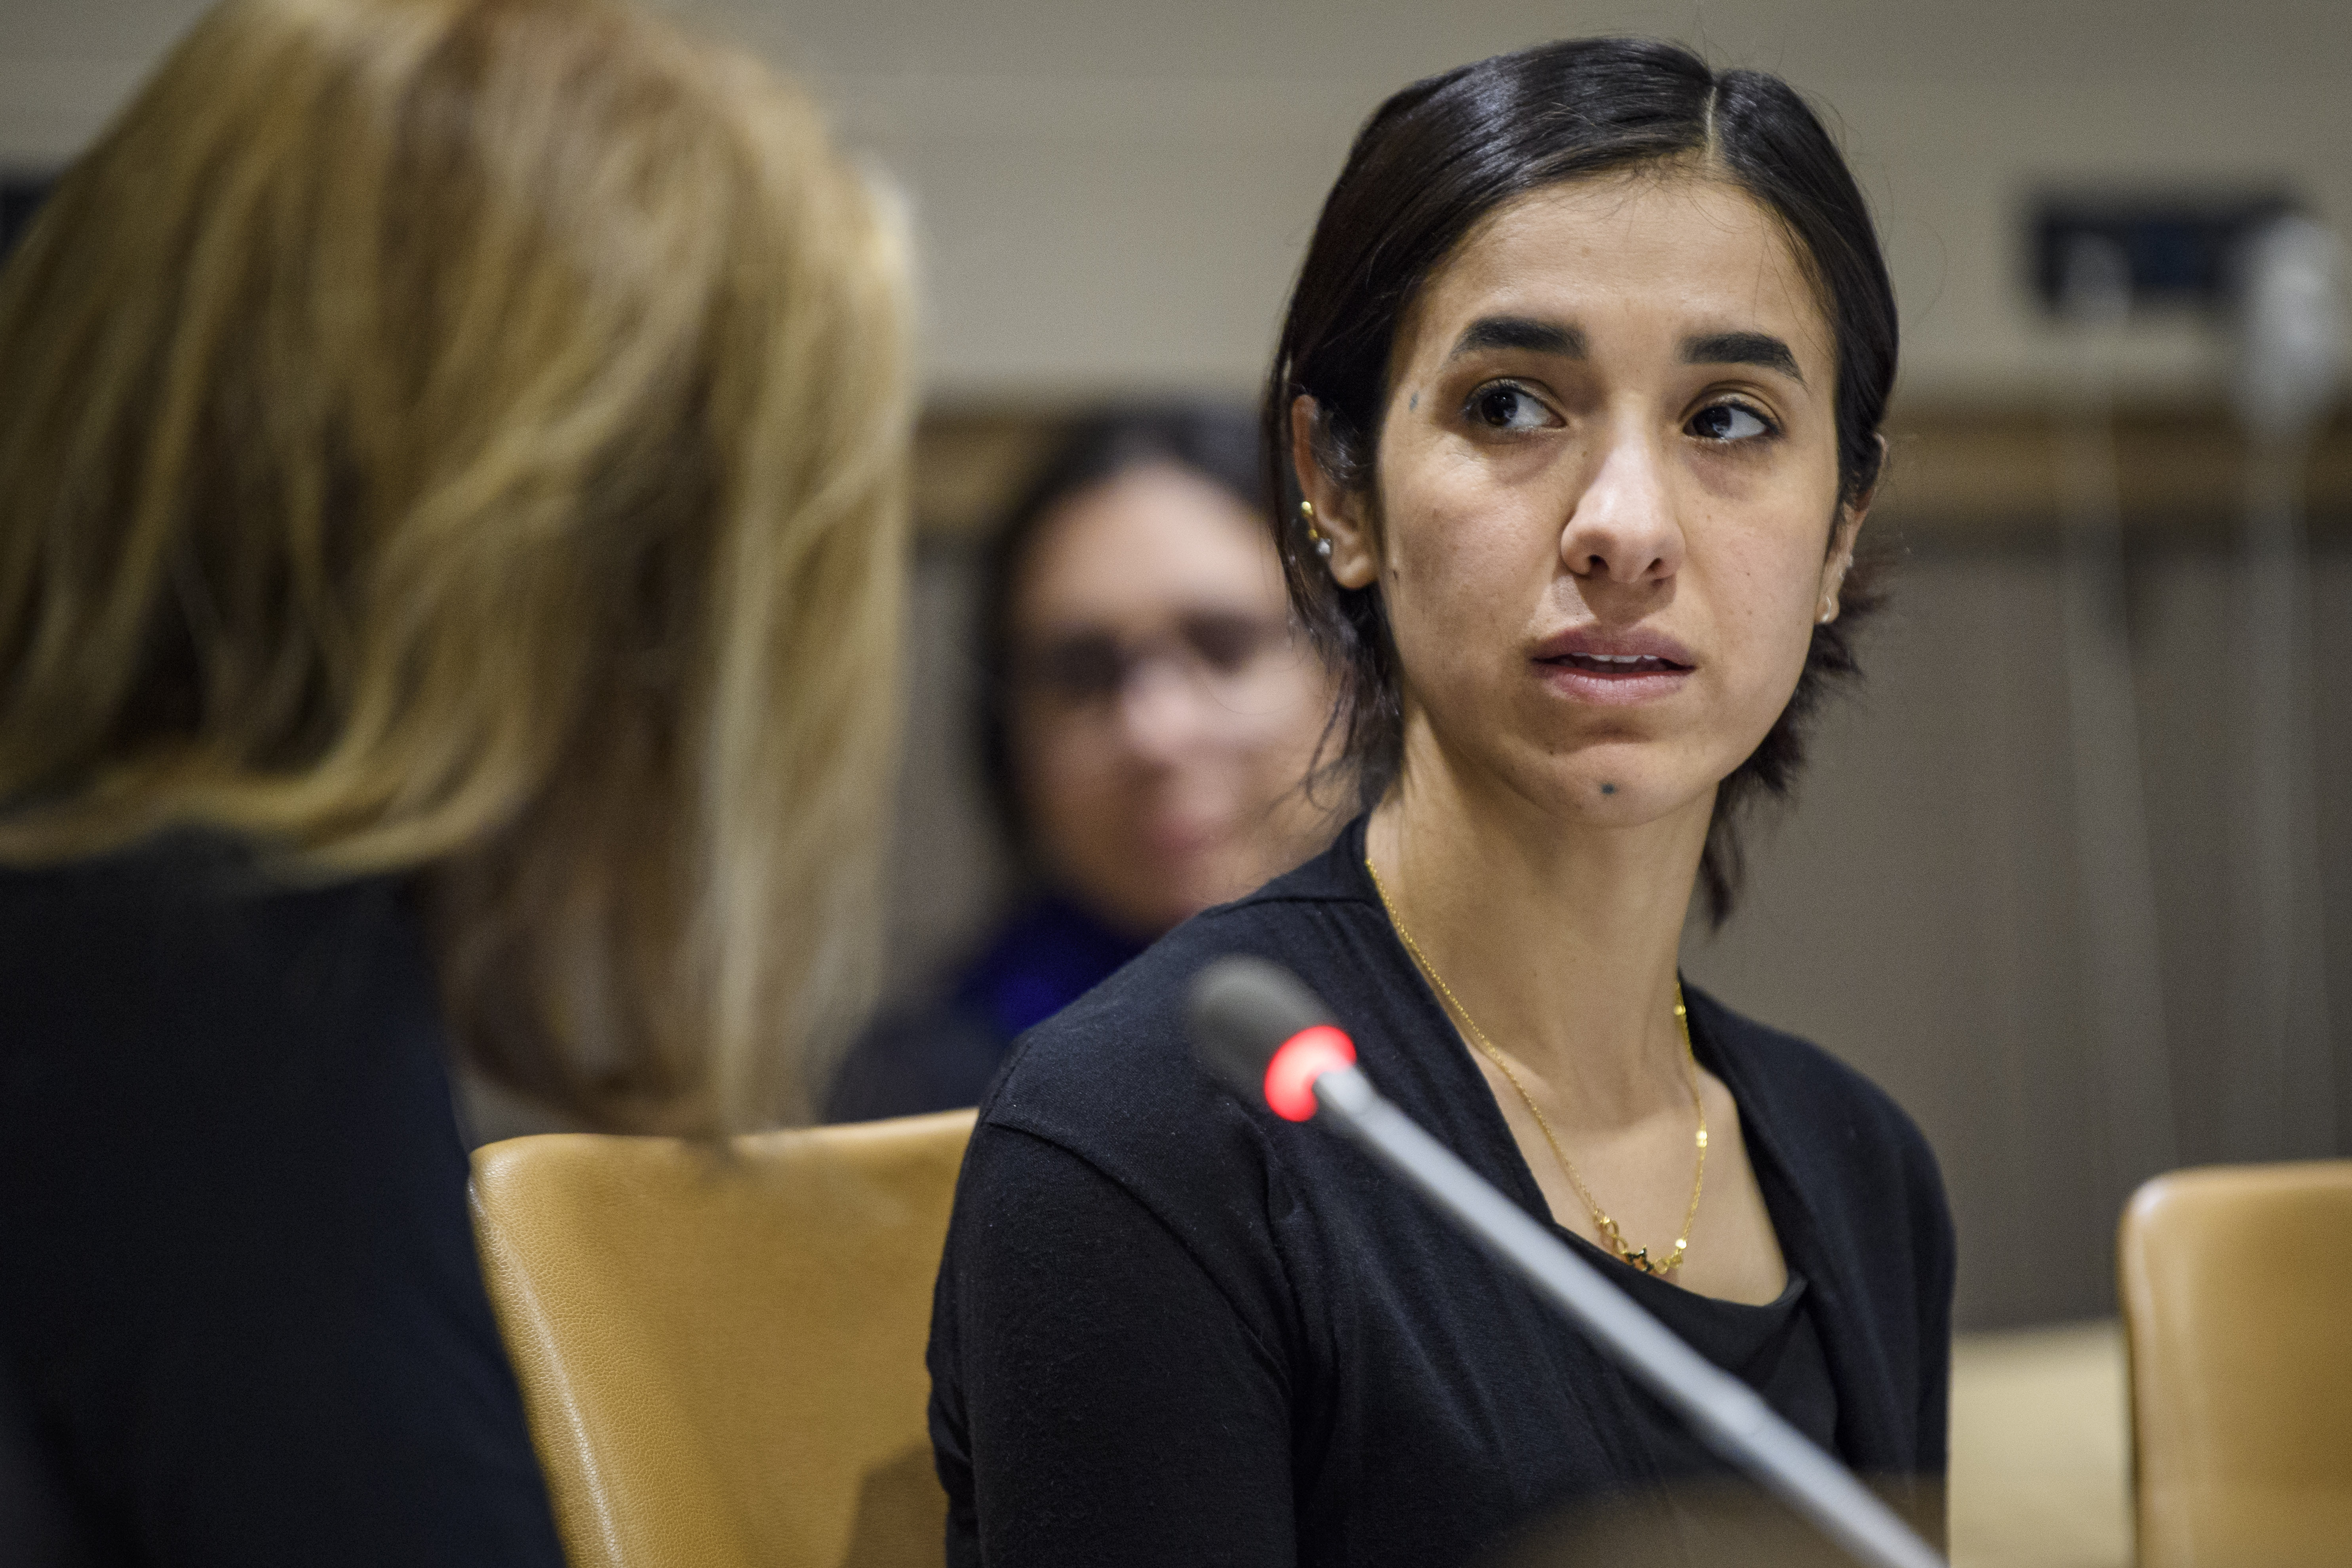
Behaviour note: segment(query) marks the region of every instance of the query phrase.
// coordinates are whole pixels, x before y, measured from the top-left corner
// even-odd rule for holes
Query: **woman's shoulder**
[[[436,1506],[420,1531],[504,1542],[509,1562],[555,1562],[554,1542],[525,1426],[478,1272],[464,1195],[467,1167],[443,1058],[445,1038],[421,920],[397,883],[376,879],[295,887],[269,879],[233,845],[184,841],[64,866],[0,873],[0,1256],[37,1259],[32,1289],[0,1288],[0,1339],[23,1351],[24,1398],[58,1430],[120,1426],[143,1407],[206,1413],[205,1423],[165,1422],[152,1441],[100,1465],[107,1494],[138,1498],[159,1539],[221,1540],[222,1520],[262,1519],[285,1540],[332,1540],[360,1487],[390,1474]],[[297,1471],[314,1448],[336,1462],[251,1509],[237,1487]],[[288,1434],[324,1435],[307,1449]]]
[[[152,991],[175,995],[224,990],[262,1007],[323,1002],[366,988],[353,982],[382,978],[387,966],[430,989],[420,921],[398,882],[380,877],[293,884],[276,878],[252,850],[229,838],[179,833],[100,857],[51,865],[0,868],[0,962],[15,982],[6,988],[18,1002],[67,999],[88,991],[122,998]],[[289,988],[239,986],[236,983],[275,977],[304,982]]]
[[[1029,1127],[1065,1126],[1075,1135],[1129,1121],[1129,1107],[1156,1104],[1192,1110],[1223,1093],[1192,1061],[1183,1025],[1189,986],[1206,965],[1223,955],[1244,952],[1282,964],[1313,982],[1343,962],[1351,927],[1363,914],[1354,889],[1330,868],[1325,854],[1235,902],[1213,908],[1182,923],[1067,1007],[1022,1035],[981,1114],[981,1121]]]
[[[1910,1197],[1942,1211],[1944,1199],[1939,1166],[1926,1135],[1895,1098],[1863,1072],[1811,1041],[1737,1013],[1698,987],[1685,985],[1696,1035],[1708,1043],[1714,1065],[1741,1107],[1743,1118],[1794,1167],[1835,1172],[1844,1180],[1824,1184],[1830,1189],[1884,1193],[1876,1184],[1893,1178]]]
[[[317,930],[320,914],[399,921],[391,894],[399,885],[391,879],[362,877],[290,880],[276,873],[264,852],[233,837],[196,829],[164,833],[100,854],[54,862],[0,865],[0,921],[31,942],[45,929],[56,929],[62,938],[83,927],[110,923],[131,931],[182,928],[196,932],[269,923],[290,915],[289,930]]]
[[[1263,1217],[1284,1205],[1288,1179],[1282,1155],[1268,1134],[1269,1113],[1245,1107],[1192,1060],[1184,1023],[1188,988],[1203,967],[1223,955],[1244,952],[1283,964],[1308,978],[1340,971],[1362,914],[1344,878],[1332,876],[1328,854],[1235,902],[1212,909],[1184,922],[1067,1008],[1021,1036],[981,1106],[969,1172],[986,1168],[991,1146],[1006,1138],[1041,1140],[1089,1165],[1178,1232],[1221,1231],[1238,1226],[1254,1244],[1264,1241]],[[958,1205],[990,1201],[980,1182]]]
[[[421,919],[399,883],[381,878],[292,886],[272,878],[247,852],[221,840],[186,836],[81,862],[0,872],[0,1051],[42,1084],[47,1100],[110,1106],[151,1105],[163,1116],[199,1104],[225,1128],[246,1128],[281,1113],[300,1128],[321,1108],[382,1117],[393,1078],[412,1092],[394,1098],[424,1107],[447,1097],[438,990]]]

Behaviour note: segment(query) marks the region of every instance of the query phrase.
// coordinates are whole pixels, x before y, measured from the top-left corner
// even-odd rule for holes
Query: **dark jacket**
[[[415,918],[395,884],[375,879],[300,890],[270,888],[223,846],[182,839],[102,862],[0,876],[0,1562],[38,1563],[561,1565],[562,1558],[520,1399],[478,1272],[467,1205],[467,1155],[456,1121],[433,973]]]
[[[957,1109],[976,1104],[1021,1034],[1074,1002],[1141,952],[1142,944],[1111,929],[1073,902],[1049,892],[1028,902],[1003,925],[961,974],[944,1001],[886,1014],[859,1036],[835,1077],[824,1110],[827,1121],[856,1121]]]

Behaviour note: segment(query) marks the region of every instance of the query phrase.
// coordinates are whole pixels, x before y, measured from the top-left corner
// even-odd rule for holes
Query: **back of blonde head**
[[[819,1056],[863,1001],[893,725],[907,422],[898,240],[807,105],[752,65],[604,0],[231,0],[204,18],[95,149],[62,181],[0,285],[0,858],[23,863],[90,856],[176,827],[235,835],[286,877],[414,874],[431,916],[452,1030],[492,1075],[604,1126],[729,1128],[796,1115]]]

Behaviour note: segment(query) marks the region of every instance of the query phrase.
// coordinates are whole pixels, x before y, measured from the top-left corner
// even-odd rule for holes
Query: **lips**
[[[1687,670],[1696,666],[1696,657],[1675,639],[1660,632],[1641,627],[1610,633],[1593,626],[1559,631],[1539,641],[1532,654],[1539,663],[1573,658],[1592,662],[1595,668],[1622,668],[1629,661],[1650,661],[1653,668],[1669,668]]]
[[[1696,667],[1695,655],[1673,638],[1654,631],[1605,632],[1590,627],[1560,632],[1542,640],[1534,650],[1534,661],[1549,687],[1574,700],[1610,706],[1629,706],[1665,697],[1679,689]]]
[[[1689,666],[1653,656],[1583,654],[1570,653],[1553,659],[1541,661],[1606,677],[1687,672]]]

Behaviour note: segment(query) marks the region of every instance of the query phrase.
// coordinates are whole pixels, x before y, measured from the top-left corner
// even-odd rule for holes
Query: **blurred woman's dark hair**
[[[1368,807],[1394,780],[1402,742],[1399,671],[1378,587],[1341,589],[1310,547],[1290,462],[1290,408],[1300,395],[1314,399],[1313,452],[1330,479],[1377,502],[1377,447],[1394,340],[1423,285],[1480,221],[1512,200],[1546,186],[1604,174],[1681,168],[1738,186],[1779,218],[1816,289],[1836,340],[1836,409],[1840,500],[1862,502],[1878,482],[1884,448],[1879,432],[1895,371],[1898,318],[1869,210],[1831,136],[1796,92],[1779,78],[1748,69],[1717,73],[1687,48],[1648,40],[1607,38],[1553,43],[1475,63],[1410,86],[1388,99],[1363,126],[1322,211],[1287,310],[1261,408],[1274,534],[1295,608],[1339,682],[1334,774],[1351,770]],[[1856,677],[1853,625],[1875,603],[1866,563],[1844,581],[1839,619],[1815,627],[1804,670],[1789,704],[1761,743],[1719,786],[1699,875],[1710,919],[1718,925],[1731,910],[1742,875],[1738,818],[1758,795],[1787,796],[1802,762],[1807,724],[1833,684]]]
[[[1242,405],[1201,403],[1104,409],[1083,416],[1070,426],[998,526],[983,564],[978,615],[980,754],[990,799],[1009,840],[1025,859],[1030,844],[1011,752],[1010,702],[1014,679],[1013,620],[1017,595],[1045,524],[1066,501],[1139,469],[1164,464],[1213,483],[1255,515],[1271,515],[1257,420]]]

